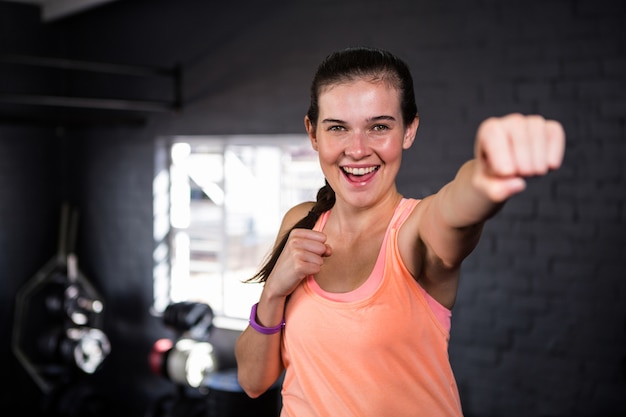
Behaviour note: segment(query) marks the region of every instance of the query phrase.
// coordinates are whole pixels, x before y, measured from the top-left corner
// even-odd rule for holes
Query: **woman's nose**
[[[364,133],[359,132],[355,132],[350,139],[345,151],[346,155],[347,155],[355,159],[359,159],[366,155],[367,155],[367,139]]]

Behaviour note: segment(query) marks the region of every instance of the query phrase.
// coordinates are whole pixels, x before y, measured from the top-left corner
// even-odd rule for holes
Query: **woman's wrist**
[[[269,335],[274,334],[279,332],[283,329],[285,325],[285,321],[283,317],[278,325],[272,327],[268,327],[264,326],[258,322],[257,309],[259,303],[255,303],[252,307],[249,322],[250,325],[253,329],[262,334]]]

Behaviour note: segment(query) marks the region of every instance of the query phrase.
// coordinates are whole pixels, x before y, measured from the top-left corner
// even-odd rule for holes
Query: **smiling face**
[[[307,116],[305,123],[313,147],[319,154],[320,165],[327,180],[335,191],[338,203],[343,201],[356,207],[369,207],[386,198],[396,196],[395,179],[400,167],[402,152],[412,145],[418,124],[417,116],[408,127],[403,124],[399,91],[383,81],[358,80],[329,85],[320,91],[319,98],[319,116],[316,123],[312,123]]]

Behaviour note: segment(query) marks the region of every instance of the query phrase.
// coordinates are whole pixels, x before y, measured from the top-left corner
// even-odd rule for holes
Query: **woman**
[[[455,178],[435,194],[420,200],[401,196],[395,183],[404,150],[412,146],[419,123],[411,75],[407,65],[389,52],[367,48],[353,48],[330,54],[318,68],[311,87],[311,102],[304,123],[327,183],[318,193],[317,201],[298,204],[285,214],[274,251],[253,279],[265,283],[259,302],[252,309],[249,325],[236,342],[239,385],[253,398],[266,391],[285,371],[282,391],[283,407],[281,416],[462,416],[458,391],[448,358],[450,318],[457,292],[461,263],[477,245],[485,221],[492,217],[509,197],[525,189],[525,177],[543,175],[561,165],[565,139],[561,124],[540,117],[517,114],[487,119],[480,125],[475,138],[475,158],[462,165]]]

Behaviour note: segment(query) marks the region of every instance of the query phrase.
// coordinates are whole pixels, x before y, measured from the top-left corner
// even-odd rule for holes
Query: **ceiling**
[[[0,54],[0,64],[13,67],[36,68],[43,70],[71,70],[85,75],[92,74],[106,74],[118,76],[131,76],[135,85],[144,80],[156,80],[174,86],[174,97],[161,100],[112,99],[107,97],[102,97],[102,92],[77,97],[72,95],[54,95],[47,92],[31,93],[0,91],[0,123],[52,124],[137,123],[142,123],[146,113],[171,111],[179,108],[180,74],[175,68],[167,69],[139,67],[44,57]],[[119,0],[0,0],[5,2],[20,3],[40,9],[41,21],[47,23],[55,21],[84,12],[99,6]]]
[[[50,22],[85,11],[91,8],[118,0],[0,0],[3,1],[9,1],[17,3],[24,3],[39,7],[41,12],[41,19],[45,22]]]

